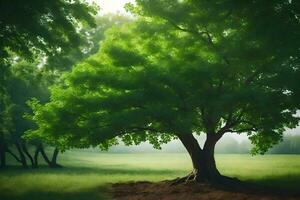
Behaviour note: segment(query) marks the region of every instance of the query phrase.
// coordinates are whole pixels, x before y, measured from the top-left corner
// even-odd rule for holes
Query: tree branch
[[[200,35],[204,35],[209,34],[205,31],[197,31],[189,29],[184,28],[178,25],[173,21],[170,19],[164,17],[165,21],[166,20],[176,28],[179,30],[181,30],[181,31],[190,33],[195,34],[199,36]],[[205,38],[200,38],[204,41],[206,41]]]
[[[229,129],[228,133],[229,132],[241,133],[250,132],[256,132],[259,130],[253,127],[250,128],[247,128],[235,130]]]
[[[11,156],[15,158],[17,162],[21,163],[21,161],[19,157],[10,150],[11,149],[6,148],[6,150],[5,151],[11,155]]]
[[[146,131],[155,132],[159,132],[161,133],[164,132],[157,129],[149,127],[129,127],[129,129],[131,129],[139,131]]]

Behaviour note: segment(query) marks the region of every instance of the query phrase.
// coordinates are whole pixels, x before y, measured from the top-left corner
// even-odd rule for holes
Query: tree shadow
[[[19,167],[12,166],[7,169],[0,171],[0,175],[2,173],[9,177],[15,177],[20,176],[20,174],[43,174],[47,175],[51,174],[58,175],[79,175],[83,176],[92,174],[102,176],[113,176],[118,177],[118,175],[132,176],[137,175],[141,177],[145,176],[145,181],[151,177],[159,176],[164,177],[171,177],[168,179],[171,179],[188,173],[184,170],[152,169],[138,168],[129,168],[113,165],[105,165],[107,166],[87,167],[71,166],[55,169],[51,169],[46,166],[42,166],[36,169],[29,169],[25,170]],[[240,182],[247,184],[240,186],[227,186],[222,189],[233,191],[237,191],[243,188],[247,192],[252,191],[264,193],[276,194],[284,196],[294,196],[300,197],[299,185],[300,183],[300,174],[292,174],[294,175],[276,176],[268,176],[254,180],[244,180]],[[39,191],[33,189],[27,191],[20,196],[11,192],[1,191],[1,200],[51,200],[55,199],[62,200],[79,200],[87,199],[91,200],[95,199],[100,200],[109,198],[104,195],[108,194],[107,190],[109,187],[109,183],[104,183],[105,185],[100,185],[94,188],[82,189],[76,192],[60,191],[59,192]],[[247,188],[250,184],[251,187]],[[19,188],[15,188],[16,191]]]
[[[250,181],[249,182],[253,183],[262,188],[264,188],[270,191],[271,192],[281,194],[288,194],[300,196],[299,184],[300,186],[300,174],[294,174],[292,175],[272,176],[268,176],[258,180],[254,180]]]
[[[241,180],[234,178],[228,178],[231,179],[229,182],[220,184],[214,184],[215,187],[226,191],[246,193],[275,195],[283,198],[286,197],[290,197],[300,199],[300,192],[299,188],[300,180],[300,174],[295,174],[293,175],[270,176],[259,179],[253,180]]]
[[[111,175],[109,174],[116,175],[123,174],[130,175],[152,175],[154,176],[175,174],[182,174],[186,173],[186,170],[158,169],[133,168],[121,168],[121,166],[111,165],[113,166],[107,166],[87,167],[71,166],[59,168],[50,168],[46,166],[42,166],[38,168],[34,169],[23,169],[19,167],[15,166],[11,166],[5,169],[1,170],[0,169],[0,174],[2,173],[7,175],[14,176],[19,176],[21,172],[21,174],[27,173],[42,174],[46,173],[47,174],[53,174],[60,175],[58,174],[71,175],[84,175],[88,174],[105,175]]]
[[[63,192],[43,191],[31,190],[27,191],[24,193],[20,194],[16,194],[8,193],[4,191],[1,191],[1,200],[55,200],[105,200],[110,199],[109,193],[106,188],[102,187],[99,187],[95,188],[91,188],[74,192]]]

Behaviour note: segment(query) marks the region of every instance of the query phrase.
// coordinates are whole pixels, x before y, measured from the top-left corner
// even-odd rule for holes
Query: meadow
[[[173,179],[187,174],[191,168],[191,163],[187,154],[183,153],[120,154],[102,153],[75,151],[67,152],[60,156],[60,163],[65,167],[57,169],[50,169],[45,166],[38,169],[29,169],[25,170],[18,167],[11,167],[5,170],[0,171],[0,200],[80,200],[87,199],[92,200],[111,199],[110,192],[110,185],[117,182],[140,181],[159,181],[167,179]],[[300,177],[300,155],[269,155],[259,156],[223,154],[218,154],[216,157],[218,167],[222,173],[229,176],[236,177],[242,180],[254,182],[266,186],[295,192],[299,189]]]

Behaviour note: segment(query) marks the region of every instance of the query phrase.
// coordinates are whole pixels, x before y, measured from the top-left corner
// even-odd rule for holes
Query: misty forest
[[[161,199],[172,200],[183,199],[194,200],[241,199],[292,200],[300,199],[300,2],[295,0],[113,0],[0,0],[0,200],[156,200]]]

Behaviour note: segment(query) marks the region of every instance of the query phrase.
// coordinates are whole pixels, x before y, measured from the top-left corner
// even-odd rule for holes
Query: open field
[[[84,152],[75,151],[66,153],[60,157],[60,162],[65,167],[61,169],[52,169],[44,168],[24,170],[17,167],[13,167],[0,172],[0,200],[80,200],[87,199],[89,200],[110,199],[108,192],[111,183],[133,181],[158,181],[166,179],[171,179],[187,174],[191,168],[191,164],[187,154],[111,154]],[[295,192],[299,189],[300,179],[300,155],[273,155],[257,156],[253,157],[249,155],[217,155],[216,158],[218,167],[223,174],[254,182],[265,185],[283,189]]]

